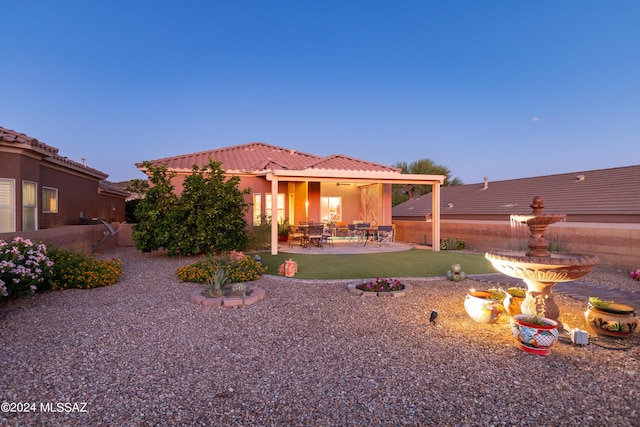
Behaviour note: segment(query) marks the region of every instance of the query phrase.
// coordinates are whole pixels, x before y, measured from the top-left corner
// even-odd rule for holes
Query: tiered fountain
[[[566,214],[548,214],[542,213],[544,206],[542,198],[537,195],[530,206],[534,211],[529,215],[511,215],[512,221],[525,224],[529,227],[530,233],[528,244],[529,251],[523,254],[502,254],[486,253],[485,256],[497,270],[511,277],[522,279],[528,286],[526,297],[521,306],[522,313],[544,317],[557,321],[559,316],[559,309],[553,298],[552,286],[559,282],[573,281],[587,274],[600,260],[593,255],[551,254],[547,249],[548,244],[544,237],[544,233],[547,227],[566,218]]]

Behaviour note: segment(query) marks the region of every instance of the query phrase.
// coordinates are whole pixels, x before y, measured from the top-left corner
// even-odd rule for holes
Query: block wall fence
[[[618,223],[605,224],[597,223],[574,223],[564,222],[553,224],[548,228],[545,236],[547,240],[558,244],[560,252],[569,253],[585,253],[599,256],[600,263],[630,270],[640,268],[640,224]],[[457,237],[465,241],[466,249],[479,252],[495,250],[525,250],[529,230],[525,227],[512,228],[509,221],[469,221],[441,220],[441,240]],[[431,244],[431,222],[403,221],[395,221],[397,240],[420,244]]]
[[[558,243],[560,251],[566,253],[586,253],[598,256],[602,264],[630,270],[640,268],[640,224],[560,223],[550,226],[547,230],[546,239]],[[98,243],[104,236],[106,228],[102,225],[81,225],[12,233],[0,233],[0,239],[18,236],[64,248],[69,248],[90,254],[97,253],[118,246],[134,246],[131,236],[131,224],[115,223],[111,225],[118,233],[108,237],[94,249],[93,245]],[[441,220],[441,239],[457,237],[465,241],[466,249],[480,253],[495,250],[525,250],[527,229],[514,230],[508,221],[465,221]],[[431,245],[431,222],[405,221],[394,221],[398,241]]]
[[[106,227],[102,224],[94,225],[83,225],[65,226],[53,228],[30,231],[24,231],[9,233],[0,233],[0,239],[11,239],[18,236],[32,240],[34,242],[43,243],[65,249],[70,249],[91,255],[118,246],[134,246],[131,237],[130,224],[111,223],[113,230],[117,230],[117,234],[105,236]]]

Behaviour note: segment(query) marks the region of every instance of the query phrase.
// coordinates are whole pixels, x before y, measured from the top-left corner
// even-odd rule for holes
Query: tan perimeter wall
[[[640,269],[640,224],[629,224],[572,223],[564,222],[550,226],[545,236],[548,241],[557,242],[562,253],[586,253],[598,256],[601,263],[627,269]],[[441,240],[457,237],[465,241],[466,249],[482,252],[498,249],[507,250],[525,250],[528,231],[526,228],[513,229],[508,221],[468,221],[442,220],[441,225]],[[405,221],[394,221],[398,240],[420,244],[431,244],[431,222]]]
[[[32,240],[33,242],[42,243],[66,249],[71,249],[91,255],[117,246],[134,246],[131,237],[131,224],[112,223],[111,225],[116,234],[105,236],[106,227],[102,224],[96,225],[83,225],[65,226],[54,228],[31,231],[25,231],[10,233],[0,233],[0,239],[11,239],[18,236]]]

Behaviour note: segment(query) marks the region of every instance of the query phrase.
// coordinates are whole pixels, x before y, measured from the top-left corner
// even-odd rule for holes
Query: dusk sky
[[[0,32],[0,126],[20,132],[60,149],[59,154],[105,172],[113,182],[145,177],[133,165],[137,162],[258,141],[323,156],[337,153],[389,165],[428,158],[447,168],[465,183],[480,183],[486,175],[491,181],[640,164],[640,0],[382,1],[327,0],[263,1],[2,0]]]

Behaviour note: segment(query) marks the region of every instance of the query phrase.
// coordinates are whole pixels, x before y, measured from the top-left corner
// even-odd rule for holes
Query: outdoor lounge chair
[[[379,226],[377,230],[377,243],[378,247],[383,246],[387,246],[387,247],[391,246],[394,242],[394,237],[393,226],[389,225],[390,226]]]

